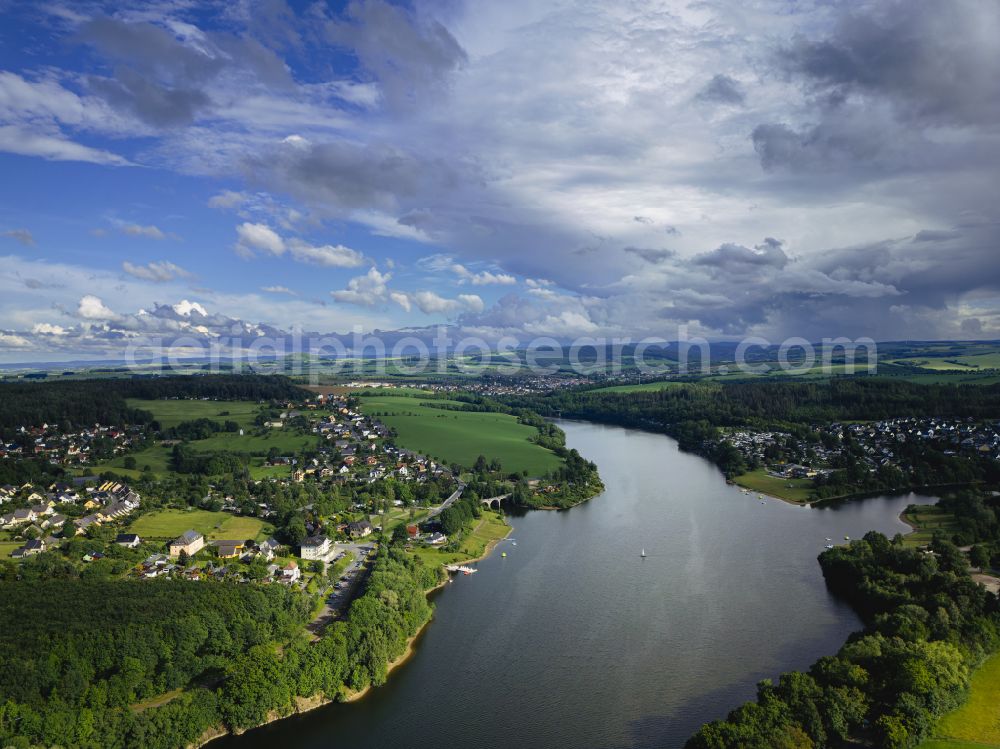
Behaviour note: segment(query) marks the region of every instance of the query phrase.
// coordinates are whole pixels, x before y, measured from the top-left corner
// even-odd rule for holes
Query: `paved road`
[[[428,514],[427,519],[432,518],[444,511],[460,497],[466,485],[460,482],[457,490],[454,492],[438,507],[431,510]]]
[[[375,543],[366,543],[362,544],[334,544],[337,553],[348,552],[353,555],[353,559],[328,594],[321,611],[307,627],[317,637],[329,622],[342,616],[346,611],[354,597],[361,591],[370,569],[369,559],[376,549]]]

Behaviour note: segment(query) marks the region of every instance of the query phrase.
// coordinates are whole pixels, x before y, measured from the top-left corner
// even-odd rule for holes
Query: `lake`
[[[587,423],[561,422],[569,445],[597,463],[607,488],[603,494],[567,512],[536,511],[510,518],[515,531],[471,576],[461,576],[434,595],[435,618],[418,641],[414,657],[390,675],[389,682],[357,703],[332,705],[210,744],[215,749],[346,747],[363,748],[519,747],[678,748],[703,722],[718,718],[754,695],[756,682],[785,670],[806,668],[820,655],[834,653],[860,622],[850,609],[827,592],[816,558],[831,537],[836,543],[874,529],[890,535],[908,530],[897,516],[909,503],[931,503],[934,498],[915,495],[872,498],[825,508],[806,508],[745,494],[725,482],[715,465],[683,451],[667,436]]]

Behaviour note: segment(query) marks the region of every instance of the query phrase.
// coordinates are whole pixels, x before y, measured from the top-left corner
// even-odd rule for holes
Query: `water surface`
[[[830,538],[859,537],[872,528],[891,535],[908,529],[897,517],[907,504],[934,501],[918,495],[873,498],[822,509],[804,508],[749,496],[725,482],[713,464],[678,449],[675,441],[665,436],[588,423],[562,422],[569,445],[597,463],[608,490],[585,504],[564,512],[533,512],[510,518],[515,531],[472,576],[460,577],[433,596],[437,611],[410,661],[392,673],[389,683],[355,704],[333,705],[212,744],[213,749],[291,749],[321,747],[454,747],[546,749],[553,747],[679,747],[703,722],[720,717],[754,694],[756,682],[785,670],[808,667],[819,655],[834,653],[860,623],[848,607],[827,593],[816,558]]]

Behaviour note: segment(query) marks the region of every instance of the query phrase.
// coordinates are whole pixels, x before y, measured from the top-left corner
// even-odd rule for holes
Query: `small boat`
[[[513,546],[517,546],[517,542],[515,541],[513,541],[511,542]]]
[[[845,535],[844,539],[847,541],[851,541],[850,536],[846,535]]]
[[[824,539],[828,542],[831,542],[832,540],[832,538],[828,537]]]
[[[758,499],[764,499],[764,495],[762,494],[758,494]]]
[[[833,549],[836,547],[832,544],[828,544],[824,547],[827,549]]]
[[[640,555],[643,559],[644,558],[647,556],[645,551],[644,548],[643,548]]]

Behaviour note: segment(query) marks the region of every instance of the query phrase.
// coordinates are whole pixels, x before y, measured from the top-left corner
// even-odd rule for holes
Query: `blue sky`
[[[167,2],[0,3],[0,356],[7,360],[117,354],[137,335],[216,337],[220,331],[396,329],[445,322],[482,337],[675,335],[679,324],[705,336],[935,338],[1000,336],[997,259],[1000,95],[995,84],[1000,11],[988,0],[889,2],[674,2],[630,3],[433,0],[426,2]]]

